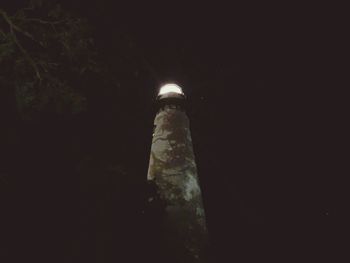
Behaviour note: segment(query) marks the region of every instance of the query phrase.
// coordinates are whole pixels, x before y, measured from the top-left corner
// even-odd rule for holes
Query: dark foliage
[[[1,164],[0,177],[2,234],[0,246],[1,262],[20,262],[24,260],[34,260],[38,262],[115,262],[120,260],[134,262],[141,257],[149,257],[152,246],[161,244],[152,232],[158,227],[162,213],[162,206],[156,197],[155,189],[146,182],[148,147],[149,143],[137,137],[138,132],[151,133],[151,119],[132,126],[135,131],[126,128],[140,116],[146,105],[132,105],[131,90],[137,91],[135,98],[144,96],[140,85],[148,76],[144,65],[133,61],[133,55],[125,40],[121,39],[118,49],[125,53],[118,61],[106,57],[94,44],[93,30],[85,20],[48,1],[32,1],[29,7],[19,9],[12,13],[0,9],[1,32],[0,39],[0,64],[1,108],[4,115],[1,125]],[[141,152],[138,148],[139,144],[146,145]],[[153,203],[148,201],[152,197]]]

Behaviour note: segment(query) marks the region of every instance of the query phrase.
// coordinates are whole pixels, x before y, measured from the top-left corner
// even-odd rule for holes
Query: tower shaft
[[[174,262],[204,262],[204,250],[207,243],[207,233],[205,220],[205,216],[199,184],[189,125],[189,120],[183,108],[178,105],[165,103],[159,110],[154,121],[154,131],[151,149],[150,161],[148,173],[148,180],[153,181],[156,185],[160,197],[165,204],[165,215],[163,229],[166,244],[173,253],[174,257]]]

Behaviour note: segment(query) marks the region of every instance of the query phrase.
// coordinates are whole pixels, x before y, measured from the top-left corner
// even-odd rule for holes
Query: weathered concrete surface
[[[175,105],[165,105],[157,114],[154,123],[155,127],[154,130],[148,174],[148,180],[154,181],[157,186],[160,197],[166,203],[166,217],[164,223],[164,235],[166,239],[167,245],[174,253],[174,257],[172,262],[206,262],[207,232],[205,220],[205,215],[202,202],[201,193],[198,181],[196,165],[193,150],[188,118],[185,112]]]

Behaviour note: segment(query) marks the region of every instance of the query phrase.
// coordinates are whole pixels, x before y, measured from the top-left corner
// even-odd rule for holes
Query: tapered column
[[[184,109],[185,97],[180,87],[173,84],[162,87],[157,99],[158,109],[154,122],[154,129],[148,174],[148,180],[152,181],[156,184],[160,197],[165,204],[166,212],[164,220],[163,231],[169,251],[173,251],[173,262],[206,262],[207,234],[205,215],[202,202],[201,191],[199,185],[196,164],[192,144],[189,121]]]

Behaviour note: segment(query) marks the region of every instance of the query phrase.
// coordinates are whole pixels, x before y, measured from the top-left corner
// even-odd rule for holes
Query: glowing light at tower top
[[[159,95],[163,95],[169,93],[174,93],[184,95],[184,94],[181,87],[175,84],[168,84],[164,85],[160,88],[158,96]]]

